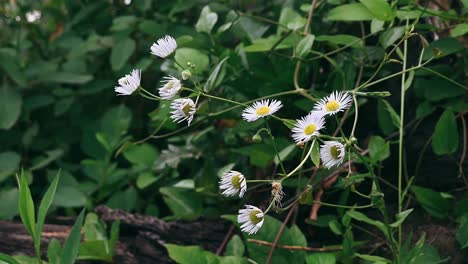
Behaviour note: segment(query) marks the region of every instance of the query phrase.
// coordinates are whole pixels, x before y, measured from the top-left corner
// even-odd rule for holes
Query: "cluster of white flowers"
[[[175,99],[170,106],[172,110],[171,113],[171,118],[175,122],[179,123],[186,120],[189,126],[192,121],[196,110],[196,104],[190,98],[184,98],[182,99]],[[119,86],[114,87],[118,95],[130,95],[140,87],[141,77],[141,69],[131,71],[131,74],[125,76],[118,81]],[[182,84],[180,80],[173,76],[170,75],[163,78],[161,82],[161,86],[158,91],[160,97],[165,100],[172,100],[179,92],[182,88]],[[165,58],[171,55],[177,48],[177,43],[173,37],[166,35],[155,43],[153,43],[150,49],[152,54],[161,58]],[[189,76],[190,71],[184,70],[181,75],[185,81]]]
[[[320,135],[320,130],[324,128],[325,124],[325,117],[334,115],[351,107],[352,97],[346,92],[334,92],[315,103],[312,111],[302,118],[298,119],[291,131],[293,140],[300,145]],[[237,221],[241,226],[241,230],[250,234],[256,233],[261,227],[264,221],[264,212],[260,209],[252,205],[245,205],[245,209],[239,209]],[[280,100],[266,100],[255,101],[252,105],[245,108],[242,114],[243,119],[250,122],[272,115],[279,110],[283,106]],[[223,175],[219,183],[223,195],[228,196],[238,196],[242,198],[246,191],[247,187],[245,176],[237,171],[229,171]],[[343,163],[345,155],[345,145],[337,141],[325,141],[320,150],[320,155],[323,165],[328,169]],[[277,208],[281,206],[281,202],[285,195],[280,181],[272,181],[271,200],[272,204]]]

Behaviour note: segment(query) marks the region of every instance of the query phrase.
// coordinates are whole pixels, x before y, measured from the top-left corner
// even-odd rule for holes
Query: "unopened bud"
[[[262,141],[262,137],[258,134],[255,134],[252,138],[253,142],[258,143]]]
[[[182,70],[181,76],[182,74],[182,79],[185,80],[189,79],[192,75],[193,74],[189,71],[191,70],[184,70],[183,72]]]

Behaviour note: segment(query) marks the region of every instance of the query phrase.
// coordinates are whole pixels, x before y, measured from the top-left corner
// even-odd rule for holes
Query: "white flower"
[[[141,74],[141,70],[137,69],[139,70],[134,69],[129,75],[126,75],[118,80],[118,84],[121,86],[115,86],[115,92],[117,92],[119,96],[120,95],[129,95],[133,93],[140,86]]]
[[[159,57],[164,58],[168,56],[173,53],[176,49],[177,48],[177,44],[174,38],[168,35],[164,36],[166,37],[161,38],[156,42],[158,43],[153,43],[151,47],[151,54],[155,55]]]
[[[320,134],[319,132],[323,127],[325,123],[322,112],[313,111],[307,115],[297,120],[297,122],[292,130],[292,137],[296,143],[303,143],[309,141],[313,136],[317,136]]]
[[[322,111],[325,115],[333,115],[339,112],[349,108],[351,106],[352,98],[349,93],[341,91],[340,92],[334,91],[336,92],[333,92],[328,96],[318,101],[314,107],[314,110],[318,111]]]
[[[278,208],[281,206],[281,202],[285,195],[284,191],[283,190],[282,185],[280,182],[276,181],[275,180],[272,184],[271,196],[275,207]]]
[[[191,99],[187,98],[183,98],[185,99],[177,99],[172,102],[170,106],[170,108],[174,110],[170,112],[172,113],[171,117],[175,122],[179,123],[183,121],[187,120],[189,126],[193,119],[196,109],[195,103]]]
[[[242,198],[247,188],[246,180],[244,176],[244,175],[237,171],[231,171],[224,173],[219,183],[220,185],[219,189],[224,190],[222,194],[229,197],[230,196],[234,196],[239,195],[239,198]]]
[[[164,99],[169,100],[173,98],[179,91],[182,87],[180,80],[172,76],[167,76],[165,77],[164,77],[162,82],[163,86],[159,88],[159,95]]]
[[[241,224],[241,230],[249,234],[249,235],[254,234],[262,227],[264,220],[264,214],[262,210],[254,206],[250,205],[245,205],[246,209],[240,209],[239,212],[237,219],[238,223]]]
[[[345,149],[344,145],[339,142],[335,141],[325,141],[320,150],[320,155],[324,166],[329,169],[342,163],[344,159],[345,153]]]
[[[264,100],[258,101],[253,103],[253,105],[246,108],[244,110],[242,114],[243,119],[249,122],[252,122],[260,118],[274,114],[277,111],[283,106],[280,100],[273,100],[272,99],[271,104],[269,99],[266,100]]]
[[[41,12],[37,10],[32,10],[34,11],[29,11],[25,14],[26,18],[26,20],[30,23],[32,23],[40,19],[41,17]]]

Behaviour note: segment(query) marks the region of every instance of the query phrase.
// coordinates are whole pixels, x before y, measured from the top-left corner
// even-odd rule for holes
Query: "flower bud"
[[[258,134],[255,134],[252,138],[253,142],[258,143],[262,141],[262,137]]]
[[[185,80],[189,79],[192,75],[193,74],[189,71],[191,70],[184,70],[183,72],[182,70],[181,76],[182,74],[182,79]]]

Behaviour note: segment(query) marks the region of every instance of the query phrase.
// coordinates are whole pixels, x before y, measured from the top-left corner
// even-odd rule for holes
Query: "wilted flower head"
[[[230,196],[234,196],[239,195],[239,198],[242,198],[247,188],[246,180],[243,174],[237,171],[231,171],[224,173],[219,183],[220,184],[219,189],[223,190],[222,194],[229,197]]]
[[[248,233],[249,235],[254,234],[262,227],[264,220],[264,214],[262,210],[254,206],[250,205],[245,205],[246,209],[240,209],[239,212],[237,219],[238,223],[242,225],[240,227],[242,231]]]
[[[178,123],[187,120],[189,126],[193,119],[196,109],[195,103],[191,99],[187,98],[183,98],[185,99],[177,99],[172,102],[170,106],[170,108],[174,111],[171,111],[171,119]]]
[[[349,108],[351,105],[352,99],[348,92],[339,91],[341,92],[336,91],[334,92],[333,92],[329,95],[318,101],[314,107],[314,110],[323,112],[325,116],[326,115],[333,115],[339,112]]]
[[[325,141],[320,150],[320,155],[323,163],[325,167],[329,169],[342,163],[344,159],[345,153],[345,148],[343,144],[337,141]]]
[[[313,111],[307,115],[297,120],[297,122],[292,130],[292,137],[296,143],[305,142],[309,141],[312,137],[320,135],[319,130],[321,130],[325,123],[322,112]]]
[[[159,57],[164,58],[168,56],[173,53],[176,49],[177,48],[177,44],[174,38],[168,35],[167,35],[158,40],[157,43],[153,43],[151,47],[151,54],[155,55]]]
[[[162,83],[164,85],[159,88],[159,95],[164,99],[169,100],[173,98],[179,91],[182,87],[180,80],[172,76],[166,76],[165,78],[164,76]]]
[[[271,197],[275,207],[277,208],[281,206],[281,202],[285,195],[284,191],[283,190],[281,182],[276,181],[272,183]]]
[[[271,100],[267,99],[265,100],[257,101],[253,103],[253,105],[246,108],[244,110],[242,114],[243,119],[249,122],[252,122],[260,118],[274,114],[277,111],[283,106],[280,100],[275,100],[269,101]]]
[[[115,86],[115,93],[116,91],[118,95],[129,95],[133,93],[140,86],[141,76],[141,70],[137,69],[139,70],[134,69],[129,75],[126,75],[118,80],[118,84],[121,86]]]

